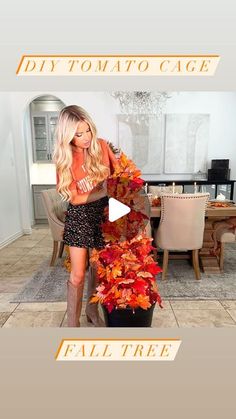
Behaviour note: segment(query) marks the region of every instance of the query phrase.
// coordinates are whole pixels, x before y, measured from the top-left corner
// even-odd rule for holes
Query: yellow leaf
[[[139,268],[140,270],[141,265],[136,263],[126,263],[125,266],[125,272],[130,271],[128,270],[137,271]]]
[[[128,253],[124,253],[121,257],[124,259],[126,260],[124,261],[137,261],[137,257],[133,254],[130,252],[126,252]]]
[[[138,276],[145,278],[154,276],[149,272],[140,271],[142,272],[138,272],[137,275]]]
[[[99,258],[99,255],[97,254],[95,255],[91,255],[90,257],[90,261],[93,263],[97,262]]]
[[[115,265],[112,269],[112,274],[115,279],[116,277],[121,275],[122,273],[122,269],[120,264]]]
[[[134,279],[130,278],[126,279],[122,279],[121,281],[119,281],[120,284],[124,283],[122,284],[127,284],[135,282],[134,281]]]

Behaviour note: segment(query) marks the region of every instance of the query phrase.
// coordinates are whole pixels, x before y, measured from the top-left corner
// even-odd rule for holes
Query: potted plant
[[[162,271],[152,257],[151,252],[154,248],[151,244],[152,238],[145,236],[145,222],[147,218],[146,212],[138,211],[143,204],[140,193],[145,181],[140,178],[141,173],[132,161],[122,152],[114,172],[107,180],[108,194],[132,208],[129,214],[111,223],[108,219],[108,209],[107,207],[106,220],[102,226],[106,246],[102,250],[94,249],[90,258],[90,262],[95,265],[96,269],[98,282],[97,291],[91,299],[91,303],[100,302],[103,309],[106,325],[110,327],[151,327],[153,312],[156,302],[162,307],[155,276]],[[140,234],[135,235],[138,225]]]

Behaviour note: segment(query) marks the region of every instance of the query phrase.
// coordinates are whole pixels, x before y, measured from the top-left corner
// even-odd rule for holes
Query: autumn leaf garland
[[[118,309],[130,307],[134,310],[139,307],[147,309],[157,302],[162,308],[160,295],[159,295],[155,277],[161,270],[150,254],[153,248],[151,244],[153,239],[145,236],[144,232],[146,216],[143,212],[132,209],[138,193],[145,182],[140,177],[141,173],[130,159],[122,152],[113,174],[108,179],[107,183],[108,191],[108,195],[118,200],[131,207],[130,213],[112,223],[107,220],[102,225],[102,230],[106,244],[104,248],[100,250],[93,249],[90,259],[90,262],[96,266],[97,275],[99,284],[96,292],[90,302],[99,302],[105,306],[110,313],[113,309]],[[142,232],[138,236],[133,237],[134,231],[137,231],[137,224]],[[124,229],[126,240],[121,240],[121,236]]]

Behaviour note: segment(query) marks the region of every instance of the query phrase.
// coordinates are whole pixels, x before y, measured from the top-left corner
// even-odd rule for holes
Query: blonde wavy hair
[[[89,148],[84,150],[85,154],[85,161],[84,165],[86,170],[92,181],[97,183],[101,182],[107,178],[109,170],[103,163],[102,149],[97,138],[97,130],[95,125],[90,116],[83,108],[76,105],[70,105],[62,109],[60,113],[55,133],[55,146],[53,156],[53,158],[59,178],[57,189],[63,200],[64,201],[70,201],[72,195],[69,186],[73,179],[70,169],[72,165],[72,151],[71,142],[75,135],[78,123],[84,121],[89,125],[92,135],[92,139]]]

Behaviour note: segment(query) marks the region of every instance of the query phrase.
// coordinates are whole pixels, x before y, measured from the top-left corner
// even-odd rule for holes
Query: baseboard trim
[[[29,233],[24,233],[23,229],[22,231],[16,233],[6,239],[0,243],[0,249],[4,248],[5,247],[13,242],[17,239],[21,237],[25,234],[31,234]]]
[[[28,235],[32,234],[32,228],[27,228],[29,229],[23,229],[23,233],[24,235]]]

